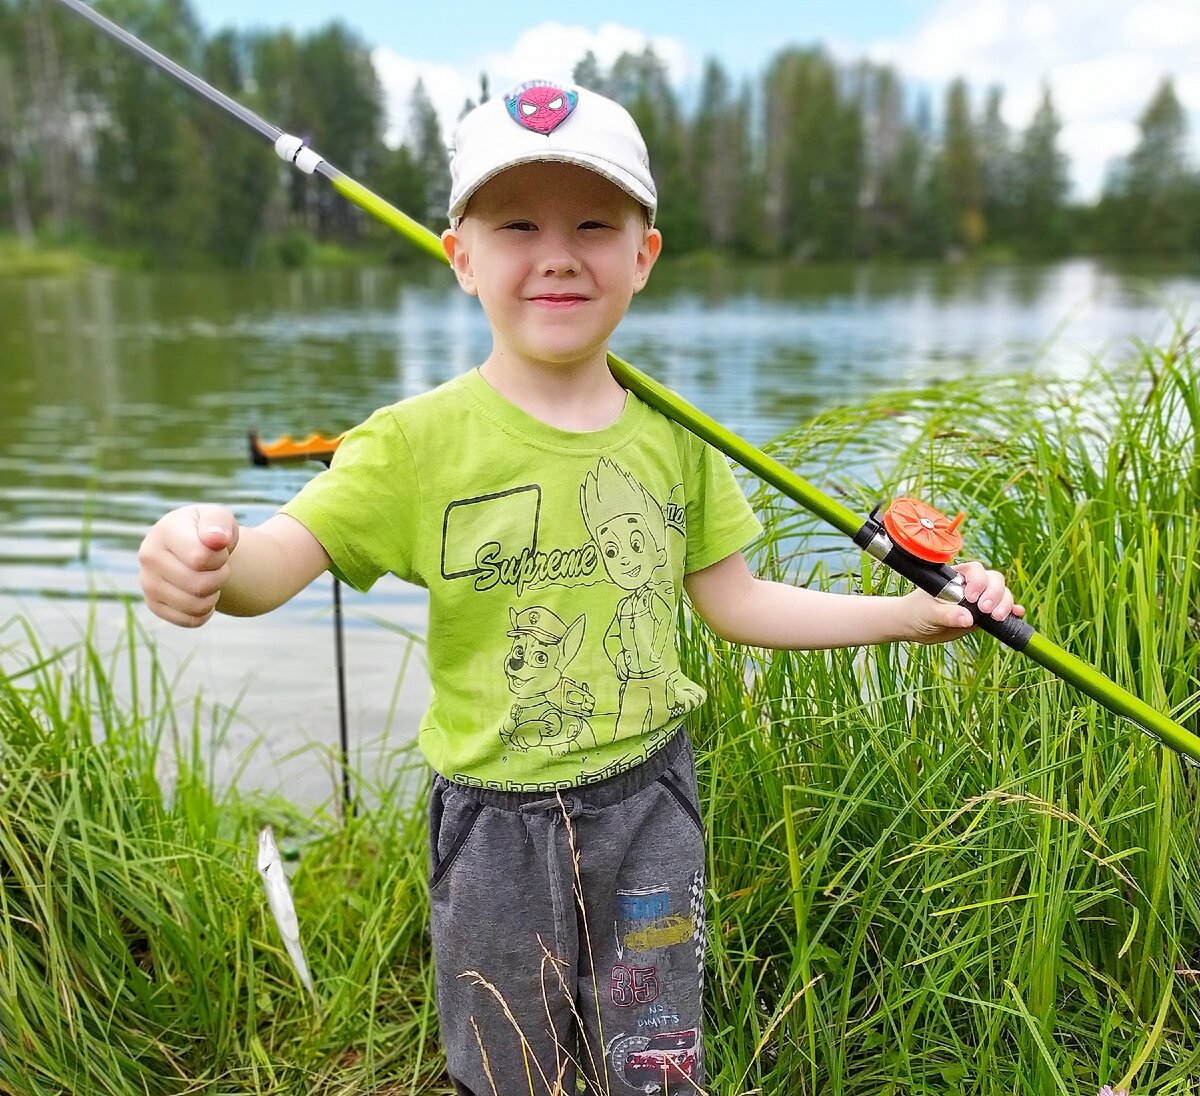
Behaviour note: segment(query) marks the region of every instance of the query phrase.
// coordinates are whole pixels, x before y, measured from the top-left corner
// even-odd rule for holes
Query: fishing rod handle
[[[896,545],[873,514],[854,537],[855,542],[869,554],[924,591],[941,600],[951,601],[968,609],[976,626],[1016,651],[1023,651],[1036,630],[1020,617],[1010,615],[1003,620],[997,620],[979,608],[978,604],[966,600],[961,576],[950,565],[923,560]]]

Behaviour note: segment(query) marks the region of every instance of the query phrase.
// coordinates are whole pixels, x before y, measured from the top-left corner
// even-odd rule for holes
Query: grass
[[[1093,1096],[1103,1083],[1162,1096],[1200,1095],[1200,865],[1196,770],[1020,656],[973,637],[947,648],[893,647],[816,654],[766,653],[731,647],[687,624],[682,657],[711,695],[695,730],[710,843],[707,1067],[711,1093]],[[422,771],[415,755],[393,788],[371,789],[379,807],[341,824],[214,789],[204,767],[199,707],[177,703],[132,619],[126,645],[132,703],[114,701],[114,665],[90,636],[74,651],[41,652],[28,632],[0,653],[0,923],[0,1091],[28,1096],[55,1093],[443,1093],[427,941]],[[1200,701],[1200,371],[1197,352],[1182,334],[1170,346],[1142,349],[1129,371],[1067,384],[1025,380],[889,398],[815,420],[779,445],[775,455],[864,513],[880,494],[915,493],[944,509],[964,506],[971,552],[1004,569],[1043,633],[1195,730]],[[895,583],[765,489],[755,501],[769,528],[756,563],[762,571],[837,589],[896,590]],[[314,1013],[289,967],[253,866],[255,831],[263,821],[307,835],[293,883],[305,947],[322,1004]]]
[[[13,277],[17,278],[47,275],[63,275],[74,274],[86,267],[87,261],[83,255],[69,248],[53,247],[42,245],[28,245],[12,237],[0,236],[0,277]]]

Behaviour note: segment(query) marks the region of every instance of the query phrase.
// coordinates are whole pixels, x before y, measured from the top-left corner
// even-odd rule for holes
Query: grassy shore
[[[973,637],[947,648],[892,647],[811,655],[734,649],[689,625],[682,655],[711,696],[695,728],[709,841],[708,1091],[722,1093],[984,1096],[1093,1096],[1103,1083],[1162,1096],[1200,1094],[1200,865],[1196,770],[1018,655]],[[215,789],[205,768],[199,710],[175,699],[131,617],[125,704],[115,701],[115,654],[90,641],[71,651],[41,652],[31,632],[0,655],[0,1083],[11,1094],[444,1093],[427,943],[422,768],[415,754],[394,787],[371,789],[381,806],[342,822]],[[967,510],[970,552],[1005,570],[1040,630],[1194,730],[1200,719],[1200,360],[1182,335],[1172,346],[1147,350],[1116,380],[1045,384],[1033,379],[897,397],[817,419],[781,443],[775,454],[860,512],[896,492]],[[765,488],[754,501],[769,526],[756,564],[765,572],[835,589],[898,590],[894,582]],[[292,887],[320,1003],[315,1009],[295,982],[254,867],[254,834],[264,820],[302,840]]]

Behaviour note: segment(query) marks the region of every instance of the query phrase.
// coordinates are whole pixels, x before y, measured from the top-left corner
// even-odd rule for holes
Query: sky
[[[625,50],[640,51],[649,43],[666,63],[685,105],[706,59],[716,57],[733,77],[759,77],[779,48],[819,44],[846,63],[866,58],[894,66],[911,89],[928,91],[936,108],[946,85],[959,75],[969,82],[977,111],[990,84],[1004,87],[1004,120],[1018,132],[1028,124],[1046,86],[1063,124],[1058,145],[1069,158],[1075,197],[1090,201],[1099,194],[1108,164],[1133,149],[1139,136],[1137,121],[1165,75],[1173,76],[1176,94],[1188,112],[1194,160],[1200,145],[1200,0],[840,0],[610,0],[596,4],[409,3],[349,0],[192,0],[192,6],[207,33],[226,27],[310,31],[340,19],[369,46],[387,98],[390,143],[398,143],[407,133],[407,104],[416,78],[422,78],[448,134],[466,98],[478,95],[480,73],[487,73],[493,94],[531,77],[568,80],[575,64],[589,48],[605,66]]]

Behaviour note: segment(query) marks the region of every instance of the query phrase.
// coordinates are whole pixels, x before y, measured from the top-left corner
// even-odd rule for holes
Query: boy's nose
[[[543,275],[550,276],[556,276],[573,275],[579,273],[579,264],[577,259],[570,255],[564,250],[556,250],[548,253],[541,261],[540,270]]]
[[[539,265],[541,273],[548,276],[577,274],[579,270],[579,261],[572,246],[563,233],[548,229],[543,235],[543,248]]]

